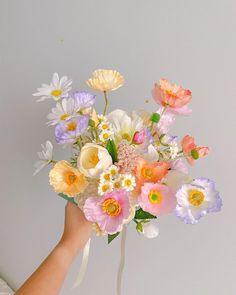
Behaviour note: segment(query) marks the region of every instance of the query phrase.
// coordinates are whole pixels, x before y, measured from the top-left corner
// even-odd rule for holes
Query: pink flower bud
[[[140,131],[135,132],[134,136],[133,137],[133,143],[137,144],[141,144],[145,141],[146,133],[144,129],[143,129]]]

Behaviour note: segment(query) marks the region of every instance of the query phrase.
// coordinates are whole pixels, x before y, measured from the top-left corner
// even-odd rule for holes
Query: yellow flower
[[[117,89],[123,85],[124,83],[124,79],[122,75],[117,71],[115,70],[110,70],[101,69],[94,71],[92,74],[92,78],[91,78],[86,81],[87,85],[95,90],[102,91],[112,91]]]
[[[70,197],[74,197],[76,194],[81,193],[84,191],[88,184],[88,183],[84,175],[80,173],[77,169],[73,168],[67,161],[60,161],[55,164],[54,168],[50,171],[49,176],[49,180],[55,191],[55,192],[60,193],[60,192],[65,194]]]

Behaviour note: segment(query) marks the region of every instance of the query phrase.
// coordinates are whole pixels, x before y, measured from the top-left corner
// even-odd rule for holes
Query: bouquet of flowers
[[[157,105],[153,113],[142,110],[129,113],[120,109],[108,113],[108,93],[117,89],[123,85],[124,79],[120,73],[114,70],[96,70],[86,82],[88,86],[94,90],[99,91],[104,95],[105,102],[103,114],[98,114],[94,106],[96,99],[95,95],[86,91],[72,91],[72,81],[65,76],[61,78],[55,73],[50,84],[43,84],[34,95],[40,97],[38,101],[53,99],[56,103],[48,117],[48,125],[55,127],[55,142],[72,150],[72,158],[65,160],[54,160],[53,155],[53,146],[49,140],[42,147],[43,151],[38,153],[40,161],[36,163],[36,168],[35,174],[46,165],[52,165],[49,175],[49,182],[60,196],[73,203],[83,210],[86,218],[94,224],[97,235],[107,235],[109,244],[131,222],[135,222],[137,232],[149,238],[157,237],[158,229],[155,224],[155,219],[164,214],[173,213],[182,221],[187,224],[195,224],[208,213],[220,211],[222,205],[222,201],[213,181],[205,177],[193,178],[189,175],[187,164],[194,165],[195,161],[207,155],[209,151],[208,147],[197,145],[193,137],[189,135],[184,136],[179,142],[177,136],[171,135],[169,130],[176,117],[191,114],[188,104],[192,97],[191,91],[170,83],[167,79],[162,79],[154,85],[152,92],[153,99]]]

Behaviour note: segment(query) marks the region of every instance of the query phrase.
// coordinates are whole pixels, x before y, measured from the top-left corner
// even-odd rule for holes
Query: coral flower
[[[207,147],[198,147],[195,143],[195,142],[194,138],[188,135],[187,135],[182,139],[181,144],[183,151],[183,152],[186,157],[186,158],[190,165],[192,165],[194,164],[194,160],[198,159],[199,157],[203,157],[207,155],[209,152],[209,148]]]
[[[86,179],[83,174],[81,174],[78,170],[74,168],[66,161],[60,161],[55,164],[54,168],[50,171],[49,175],[49,179],[50,183],[54,188],[55,192],[60,193],[60,192],[65,194],[70,197],[73,197],[80,193],[84,192],[84,191],[88,184]]]
[[[164,177],[165,177],[168,172],[169,164],[166,162],[153,162],[155,163],[148,162],[142,158],[138,158],[136,164],[135,172],[136,180],[136,187],[135,191],[138,192],[140,191],[142,185],[147,182],[152,182],[154,183],[159,181]]]
[[[129,200],[127,191],[122,190],[118,190],[106,194],[104,197],[91,197],[86,200],[83,210],[86,217],[89,221],[97,223],[100,229],[104,232],[108,234],[113,234],[121,231],[124,223],[126,223],[130,216],[133,212]]]
[[[175,108],[179,109],[186,105],[191,99],[192,98],[192,94],[190,90],[187,90],[175,84],[171,84],[168,80],[164,79],[160,79],[159,84],[156,83],[153,88],[152,93],[154,100],[164,107]]]
[[[113,70],[100,69],[95,71],[92,74],[92,78],[88,79],[86,82],[88,86],[95,90],[102,91],[112,91],[117,89],[123,85],[124,83],[124,79],[122,75],[117,71]]]
[[[171,212],[175,209],[176,205],[176,199],[173,191],[167,186],[162,184],[156,183],[145,183],[142,187],[140,196],[139,196],[138,200],[139,204],[143,210],[148,212],[154,215],[158,215],[170,213]]]

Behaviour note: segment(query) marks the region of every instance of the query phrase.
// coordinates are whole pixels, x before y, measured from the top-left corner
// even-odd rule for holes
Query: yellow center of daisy
[[[109,139],[109,134],[108,133],[104,133],[103,135],[103,139],[106,139],[104,140]]]
[[[109,127],[107,123],[106,125],[105,122],[102,126],[102,129],[105,130]]]
[[[103,212],[107,214],[112,217],[118,216],[119,215],[121,211],[121,207],[119,203],[116,200],[112,199],[109,199],[105,200],[102,204],[102,208]]]
[[[150,191],[149,195],[148,196],[149,200],[151,203],[157,205],[155,204],[159,204],[161,203],[163,199],[163,194],[162,196],[161,192],[157,191]]]
[[[60,120],[63,121],[64,121],[71,115],[67,114],[64,114],[60,116]]]
[[[200,206],[203,202],[205,198],[204,194],[201,191],[197,190],[191,190],[189,193],[189,198],[188,198],[191,205],[196,206]]]
[[[128,187],[132,185],[132,181],[129,179],[125,179],[124,181],[124,185]]]
[[[68,185],[72,185],[77,179],[77,177],[73,172],[69,171],[70,172],[66,172],[64,176],[65,181]]]
[[[131,141],[131,137],[128,133],[124,133],[123,135],[122,133],[122,139],[129,141]]]
[[[149,168],[143,168],[141,174],[142,172],[142,176],[145,178],[147,178],[147,179],[152,177],[153,175],[153,170]]]
[[[120,181],[117,181],[113,183],[113,187],[116,189],[120,189],[121,188],[121,184]]]
[[[67,125],[67,131],[75,131],[77,126],[76,122],[72,121],[73,122],[69,122]]]
[[[110,179],[110,175],[108,174],[104,174],[103,176],[104,180],[109,181]]]
[[[104,186],[103,184],[101,188],[102,192],[104,192],[104,193],[108,191],[110,187],[109,184],[104,184]]]
[[[60,97],[62,93],[63,92],[59,89],[54,89],[51,93],[52,96],[56,97]]]

